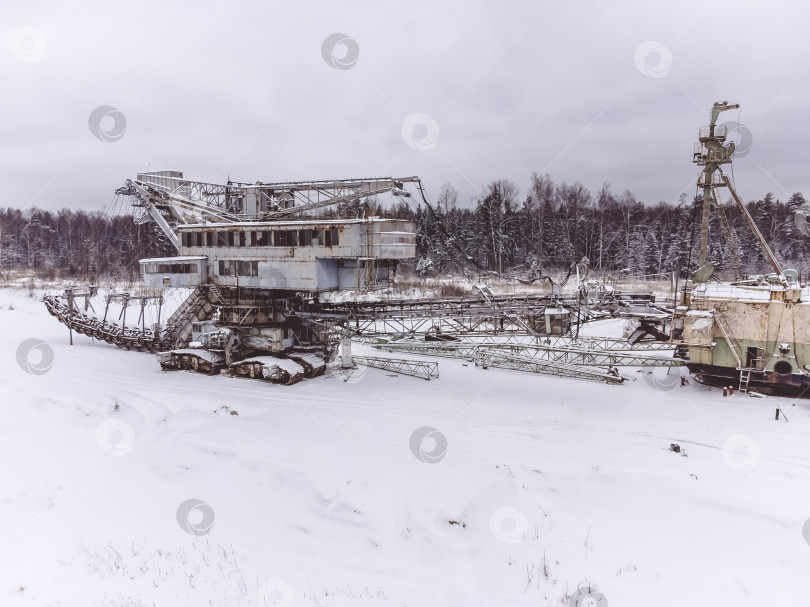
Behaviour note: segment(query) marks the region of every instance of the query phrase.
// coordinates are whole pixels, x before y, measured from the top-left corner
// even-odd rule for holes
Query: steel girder
[[[551,362],[530,357],[504,353],[494,348],[484,348],[476,350],[475,365],[484,368],[493,367],[532,372],[543,374],[592,380],[615,384],[622,383],[624,379],[615,368],[601,369],[558,362]]]
[[[646,351],[671,350],[675,347],[667,342],[640,342],[632,344],[625,339],[604,337],[582,337],[576,338],[568,336],[541,336],[515,333],[507,334],[470,333],[462,335],[453,336],[453,340],[467,343],[500,345],[513,344],[540,345],[555,347],[570,347],[588,349],[609,350]]]
[[[361,356],[352,356],[352,359],[355,364],[377,368],[398,373],[422,378],[428,380],[432,377],[439,378],[438,363],[412,360]]]
[[[405,352],[427,356],[433,356],[474,360],[482,353],[496,354],[506,356],[516,356],[566,365],[615,367],[620,366],[647,367],[667,367],[680,366],[685,362],[675,358],[667,358],[629,350],[604,350],[544,345],[516,344],[478,344],[451,342],[412,342],[401,341],[374,345],[375,348],[392,352]]]

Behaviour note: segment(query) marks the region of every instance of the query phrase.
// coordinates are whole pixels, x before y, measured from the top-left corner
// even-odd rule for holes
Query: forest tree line
[[[451,185],[443,186],[431,212],[422,206],[399,204],[397,216],[411,218],[416,224],[418,243],[417,268],[423,273],[451,273],[469,269],[470,263],[459,252],[454,242],[481,267],[502,274],[528,275],[567,270],[573,262],[587,256],[591,269],[604,273],[625,272],[634,275],[684,273],[696,270],[700,233],[702,191],[692,197],[682,194],[678,201],[644,205],[629,190],[617,196],[606,183],[598,192],[591,192],[581,184],[555,183],[550,176],[534,174],[529,190],[521,192],[509,181],[497,181],[489,184],[473,208],[459,208],[457,193]],[[795,268],[805,275],[805,255],[810,239],[801,232],[796,221],[796,211],[807,203],[802,193],[795,193],[782,203],[769,192],[762,199],[746,203],[746,209],[783,266]],[[728,237],[721,224],[721,214],[712,209],[710,225],[709,260],[719,264],[722,274],[734,278],[734,249],[738,254],[740,275],[768,273],[772,271],[743,215],[732,201],[721,205],[729,228]]]
[[[328,212],[328,217],[353,217],[363,213],[413,220],[417,234],[417,258],[407,265],[421,275],[451,274],[482,269],[502,274],[530,276],[567,270],[572,262],[588,257],[592,271],[646,275],[694,270],[696,266],[701,198],[682,195],[678,201],[644,204],[628,191],[617,196],[606,183],[598,192],[591,192],[580,183],[555,183],[549,175],[533,175],[529,190],[520,191],[514,184],[503,180],[490,183],[471,208],[459,206],[457,190],[445,183],[429,209],[412,197],[384,210],[374,203],[344,205]],[[80,279],[103,277],[131,280],[138,278],[138,259],[174,255],[173,247],[153,223],[136,224],[131,216],[67,209],[56,211],[8,208],[0,211],[0,272],[22,269]],[[806,203],[802,193],[795,193],[783,202],[768,194],[759,200],[745,203],[764,237],[785,267],[794,267],[803,274],[808,238],[802,234],[795,220],[796,211]],[[771,270],[738,208],[730,202],[723,205],[733,241],[729,244],[717,213],[713,211],[710,230],[710,260],[718,262],[727,277],[733,277],[733,256],[728,244],[736,249],[742,274],[766,273]]]

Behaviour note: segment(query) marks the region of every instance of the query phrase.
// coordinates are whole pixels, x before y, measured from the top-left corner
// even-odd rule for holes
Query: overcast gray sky
[[[736,183],[743,199],[756,199],[770,191],[783,200],[796,190],[807,194],[810,153],[803,136],[810,86],[810,43],[806,30],[810,9],[806,3],[774,1],[748,8],[738,1],[622,2],[581,0],[548,2],[420,1],[409,0],[336,2],[283,0],[78,2],[48,0],[2,3],[2,33],[8,43],[0,54],[3,104],[0,152],[1,206],[100,209],[112,199],[114,189],[142,170],[182,170],[188,178],[203,181],[262,181],[420,175],[434,200],[442,183],[453,183],[466,205],[492,180],[507,179],[525,189],[533,172],[548,172],[557,182],[578,180],[594,191],[609,181],[617,194],[627,189],[648,204],[694,193],[697,167],[691,163],[692,146],[714,100],[740,102],[742,110],[726,112],[719,121],[740,121],[752,136],[751,149],[734,163]]]

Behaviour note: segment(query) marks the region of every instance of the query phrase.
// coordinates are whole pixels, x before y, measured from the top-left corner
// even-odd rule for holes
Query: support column
[[[711,188],[708,184],[704,189],[703,198],[703,202],[701,220],[701,228],[699,249],[698,256],[698,268],[705,266],[708,260],[709,227],[711,198]],[[706,170],[707,178],[707,182],[711,183],[711,174]]]
[[[351,336],[344,335],[341,339],[341,356],[340,365],[342,369],[349,369],[353,368],[353,362],[351,350]]]

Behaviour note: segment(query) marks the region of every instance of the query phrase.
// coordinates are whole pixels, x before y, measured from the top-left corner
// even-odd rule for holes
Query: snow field
[[[810,401],[722,395],[719,390],[667,381],[661,369],[653,382],[634,369],[623,371],[632,380],[618,386],[493,369],[481,370],[460,360],[440,359],[440,379],[428,381],[363,368],[343,382],[339,373],[285,387],[244,379],[161,371],[153,355],[124,351],[79,335],[69,347],[66,330],[27,292],[2,290],[0,296],[2,387],[0,535],[0,604],[34,606],[277,605],[571,605],[580,586],[594,588],[591,603],[616,607],[643,605],[758,605],[791,602],[806,596],[810,548],[802,530],[810,515]],[[773,420],[777,404],[790,421]],[[45,345],[19,347],[32,338]],[[355,354],[373,350],[354,344]]]

